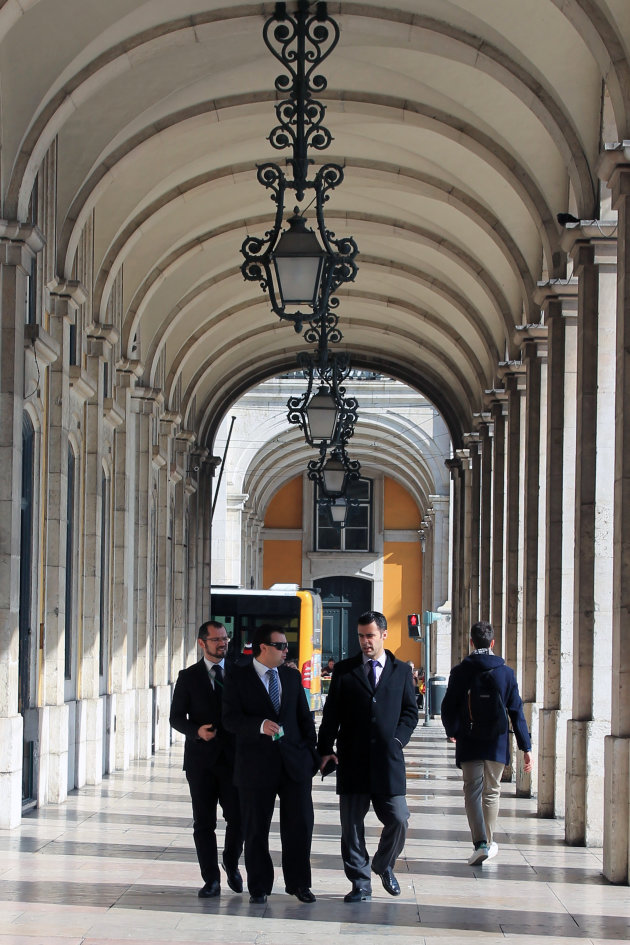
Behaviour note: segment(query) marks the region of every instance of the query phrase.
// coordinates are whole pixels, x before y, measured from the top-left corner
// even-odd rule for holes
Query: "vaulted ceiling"
[[[442,410],[456,441],[482,407],[484,391],[496,383],[498,362],[516,356],[515,326],[540,320],[533,296],[538,281],[567,275],[556,213],[569,210],[584,220],[602,215],[597,165],[603,142],[630,139],[630,3],[625,0],[395,0],[356,2],[328,3],[341,28],[340,44],[326,63],[326,124],[335,139],[323,159],[343,164],[346,178],[327,205],[327,224],[339,235],[352,234],[359,245],[359,276],[341,294],[340,325],[354,364],[398,377],[425,393]],[[144,384],[155,385],[159,365],[165,380],[166,404],[182,412],[184,425],[209,444],[222,416],[236,397],[263,379],[291,368],[304,342],[289,325],[278,323],[258,285],[242,280],[240,247],[246,234],[261,235],[273,220],[273,204],[256,179],[256,164],[279,158],[266,139],[274,123],[274,80],[280,69],[262,42],[262,25],[273,3],[222,3],[215,0],[6,0],[0,6],[1,144],[2,216],[7,220],[25,220],[34,180],[51,145],[57,143],[57,221],[55,238],[57,277],[70,280],[75,274],[75,256],[87,220],[94,227],[93,314],[104,322],[114,284],[122,287],[121,357],[141,358]]]

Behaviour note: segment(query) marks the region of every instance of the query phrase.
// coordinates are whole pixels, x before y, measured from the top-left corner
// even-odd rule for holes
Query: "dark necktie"
[[[367,661],[369,666],[368,673],[368,680],[373,690],[375,690],[376,686],[376,677],[375,666],[377,661],[371,659]]]
[[[278,679],[277,670],[273,669],[268,669],[266,675],[268,676],[269,688],[269,694],[275,709],[276,713],[278,713],[280,708],[280,696]]]
[[[215,684],[215,690],[220,696],[221,694],[220,690],[223,688],[223,669],[219,664],[215,664],[213,671]]]

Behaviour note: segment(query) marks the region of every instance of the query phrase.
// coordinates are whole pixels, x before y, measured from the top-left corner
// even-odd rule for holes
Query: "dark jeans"
[[[238,792],[232,781],[232,766],[225,764],[220,764],[209,770],[197,772],[186,771],[192,801],[193,819],[193,834],[200,870],[205,884],[220,879],[216,836],[217,816],[217,804],[220,803],[226,824],[223,854],[223,861],[229,869],[236,869],[243,847],[243,840]]]

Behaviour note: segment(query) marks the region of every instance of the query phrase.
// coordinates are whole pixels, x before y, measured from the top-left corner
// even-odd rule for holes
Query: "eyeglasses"
[[[217,638],[213,638],[207,637],[205,642],[208,643],[229,643],[229,637],[225,637]]]
[[[289,644],[286,642],[271,642],[265,645],[271,646],[281,651],[288,650]]]

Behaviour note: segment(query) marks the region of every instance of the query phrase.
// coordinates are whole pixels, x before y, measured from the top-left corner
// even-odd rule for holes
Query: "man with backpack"
[[[489,622],[477,622],[471,628],[472,652],[451,670],[447,689],[442,703],[441,714],[447,736],[456,743],[456,765],[462,769],[465,807],[475,849],[468,860],[468,865],[476,865],[497,855],[498,847],[493,837],[498,815],[502,772],[510,758],[509,725],[510,720],[518,747],[524,754],[524,771],[532,771],[531,744],[515,674],[502,658],[493,654],[494,632]]]

